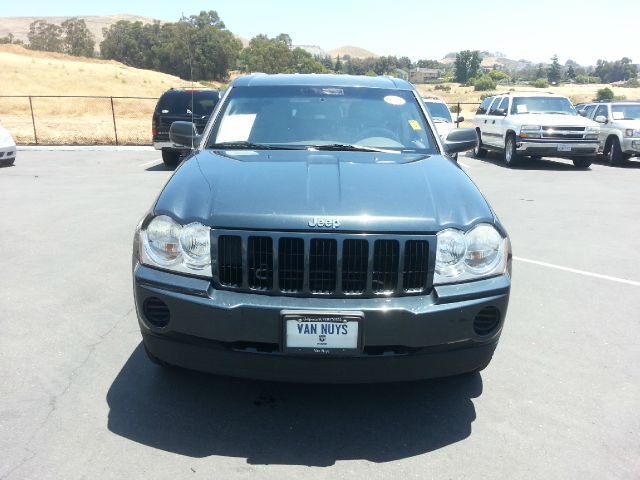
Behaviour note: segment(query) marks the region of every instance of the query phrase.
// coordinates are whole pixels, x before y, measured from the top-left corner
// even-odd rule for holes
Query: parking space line
[[[142,167],[150,165],[161,161],[161,159],[157,159],[141,164],[137,165],[141,167]]]
[[[472,166],[468,165],[461,161],[458,161],[459,164],[465,168],[473,168]]]
[[[616,282],[640,287],[640,282],[606,275],[586,271],[539,261],[514,256],[513,259],[519,261],[555,269],[582,275]]]

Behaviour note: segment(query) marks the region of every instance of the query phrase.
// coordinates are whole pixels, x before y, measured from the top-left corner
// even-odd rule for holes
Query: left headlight
[[[625,129],[624,134],[625,137],[640,137],[640,129]]]
[[[449,229],[441,231],[437,236],[437,248],[434,278],[434,284],[441,284],[454,283],[478,279],[501,274],[507,271],[509,251],[510,247],[508,238],[504,237],[491,224],[480,224],[465,233],[459,230]]]
[[[598,139],[599,135],[600,127],[598,126],[589,126],[585,128],[585,139]]]
[[[139,237],[140,262],[144,264],[186,274],[209,277],[212,275],[210,249],[210,228],[196,222],[183,226],[167,216],[162,215],[152,219],[146,227],[141,229]]]

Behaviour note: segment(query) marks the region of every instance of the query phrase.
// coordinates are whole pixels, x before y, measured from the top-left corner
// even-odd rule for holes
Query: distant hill
[[[59,25],[63,22],[71,18],[78,18],[84,20],[88,28],[95,37],[97,48],[103,37],[102,29],[107,28],[121,20],[134,22],[139,21],[145,24],[153,23],[158,20],[152,18],[140,16],[124,14],[115,14],[117,15],[99,16],[44,16],[22,17],[0,17],[0,37],[7,36],[10,32],[17,39],[27,42],[27,35],[29,31],[29,25],[36,20],[43,20],[47,22]]]
[[[344,55],[348,55],[352,58],[357,58],[361,59],[373,57],[376,58],[380,56],[372,52],[362,48],[353,46],[343,46],[328,51],[327,54],[333,58],[338,56],[343,57]]]
[[[498,52],[494,53],[485,51],[481,51],[480,55],[482,59],[481,66],[486,67],[491,67],[495,65],[502,65],[502,67],[508,70],[516,69],[517,70],[524,68],[532,63],[525,60],[518,60],[518,61],[506,58],[504,54]],[[439,62],[446,65],[452,65],[455,61],[457,52],[450,52]]]

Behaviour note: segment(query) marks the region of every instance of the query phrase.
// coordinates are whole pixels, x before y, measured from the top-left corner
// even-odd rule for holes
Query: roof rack
[[[592,102],[587,102],[590,103],[611,103],[615,102],[624,103],[640,103],[640,100],[636,100],[618,99],[605,99],[601,100],[597,100]]]
[[[492,96],[508,95],[519,94],[544,94],[544,93],[552,95],[560,95],[556,93],[549,91],[546,92],[537,90],[532,90],[530,91],[515,91],[501,92],[493,94]]]

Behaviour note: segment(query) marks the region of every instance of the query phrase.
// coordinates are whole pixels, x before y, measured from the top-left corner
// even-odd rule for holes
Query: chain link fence
[[[4,125],[11,133],[17,143],[23,145],[151,145],[151,121],[157,98],[153,97],[74,96],[0,96],[0,105],[1,119]],[[464,116],[464,121],[458,127],[471,127],[479,102],[448,102],[455,120],[458,115]]]
[[[74,96],[0,96],[0,110],[2,123],[11,133],[17,143],[24,145],[151,145],[151,121],[157,98],[153,97]]]

